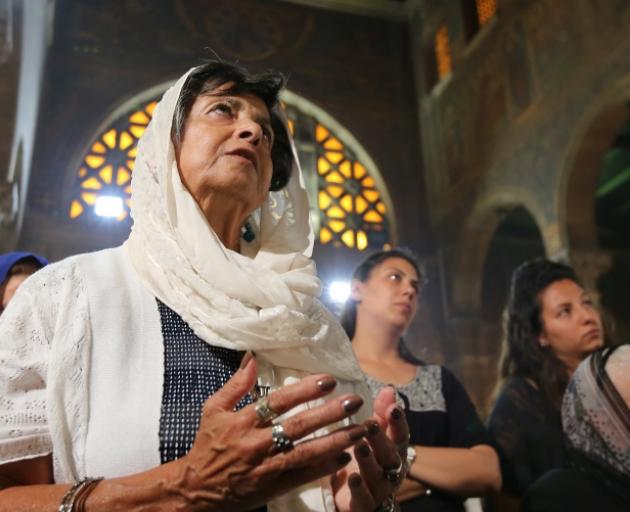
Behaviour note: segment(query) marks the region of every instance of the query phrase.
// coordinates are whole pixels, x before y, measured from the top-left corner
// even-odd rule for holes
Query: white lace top
[[[159,316],[154,299],[139,283],[121,249],[112,249],[74,257],[45,268],[25,281],[0,319],[0,464],[53,453],[55,479],[58,483],[75,481],[87,475],[118,476],[160,465],[159,454],[155,448],[159,421],[147,421],[147,418],[159,418],[162,382],[163,355]],[[147,443],[146,436],[155,438]]]

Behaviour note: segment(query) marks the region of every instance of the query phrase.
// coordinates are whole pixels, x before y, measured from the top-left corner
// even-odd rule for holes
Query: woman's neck
[[[355,353],[360,361],[377,362],[400,361],[398,346],[403,332],[399,329],[395,329],[384,326],[379,322],[371,322],[361,321],[357,318],[355,333],[352,341]]]
[[[224,245],[229,249],[239,252],[240,250],[241,229],[247,218],[249,212],[239,204],[233,201],[222,201],[215,197],[213,201],[208,201],[200,206],[209,224]]]

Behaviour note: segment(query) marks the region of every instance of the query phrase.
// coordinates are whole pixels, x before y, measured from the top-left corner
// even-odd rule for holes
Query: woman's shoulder
[[[534,383],[528,378],[521,376],[511,376],[502,383],[491,411],[489,420],[491,425],[500,419],[505,417],[518,418],[527,417],[531,420],[535,418],[543,422],[553,408],[548,404]]]

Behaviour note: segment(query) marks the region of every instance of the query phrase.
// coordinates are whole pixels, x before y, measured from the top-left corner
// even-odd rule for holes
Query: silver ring
[[[283,427],[281,424],[277,424],[272,427],[271,433],[272,435],[272,440],[276,448],[281,452],[287,452],[293,449],[294,445],[292,441],[288,437],[285,432]]]
[[[401,456],[399,466],[395,468],[385,469],[384,472],[385,478],[390,482],[395,483],[399,483],[404,479],[406,471],[405,462]]]
[[[269,423],[279,415],[269,406],[268,398],[260,398],[255,404],[255,411],[259,419],[264,423]]]

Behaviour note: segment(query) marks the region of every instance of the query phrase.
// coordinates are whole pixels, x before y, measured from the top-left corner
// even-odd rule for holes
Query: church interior
[[[625,295],[630,287],[630,58],[630,3],[625,0],[101,0],[0,0],[0,252],[28,249],[55,261],[74,254],[120,245],[131,231],[130,192],[136,146],[162,93],[188,68],[217,57],[256,71],[280,70],[289,80],[281,98],[306,182],[316,239],[314,257],[324,288],[323,300],[335,311],[339,306],[328,294],[336,281],[348,280],[355,265],[373,250],[406,246],[418,255],[426,271],[419,312],[405,339],[419,359],[447,365],[462,381],[483,418],[487,415],[494,396],[502,334],[502,318],[512,271],[523,262],[540,256],[572,264],[603,313],[607,336],[617,342],[630,340],[630,306]]]

